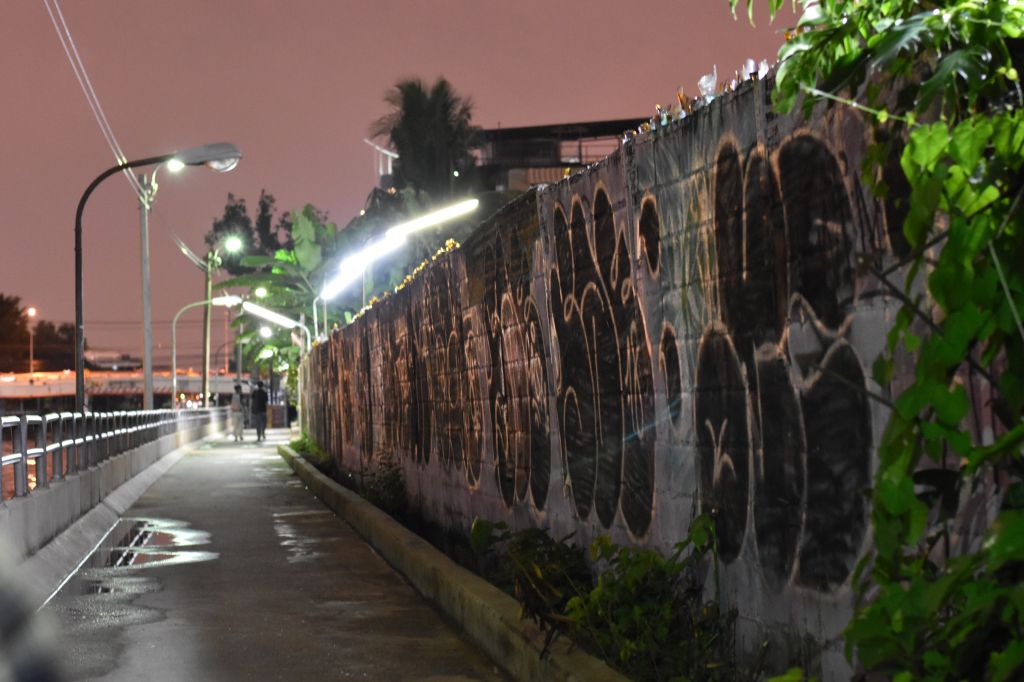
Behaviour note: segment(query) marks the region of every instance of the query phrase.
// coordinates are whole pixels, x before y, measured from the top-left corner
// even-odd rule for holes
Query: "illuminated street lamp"
[[[239,296],[233,295],[226,295],[210,299],[206,299],[188,304],[184,306],[177,312],[172,321],[171,335],[172,339],[172,406],[176,409],[178,405],[177,378],[176,349],[176,324],[181,315],[188,310],[200,306],[209,307],[210,305],[224,307],[232,307],[237,305],[243,301]]]
[[[203,407],[209,407],[210,342],[212,313],[210,303],[204,310],[203,372],[202,377]],[[207,301],[212,301],[212,276],[214,271],[220,267],[221,261],[218,249],[214,248],[207,253],[203,268],[205,272],[205,295]],[[242,249],[243,245],[242,239],[234,234],[224,239],[223,244],[225,251],[232,253],[236,253]]]
[[[324,286],[318,298],[326,302],[334,298],[351,284],[362,279],[367,271],[375,261],[399,248],[405,244],[409,235],[417,231],[431,227],[472,212],[479,206],[479,199],[469,199],[424,215],[392,227],[387,230],[382,238],[371,243],[360,251],[343,259],[338,268],[337,274]],[[327,320],[324,314],[324,333],[326,334]]]
[[[76,316],[75,332],[76,336],[76,387],[75,410],[85,412],[84,353],[85,338],[84,333],[83,274],[82,251],[82,217],[87,200],[101,182],[112,175],[127,169],[167,163],[169,169],[176,168],[180,169],[188,165],[205,165],[214,170],[224,172],[234,169],[243,154],[233,145],[228,143],[213,143],[176,152],[132,161],[125,161],[102,172],[88,185],[77,206],[75,221],[75,294]],[[147,352],[143,362],[149,361],[150,353]]]
[[[26,311],[26,316],[30,319],[28,320],[29,342],[29,373],[34,375],[34,334],[33,321],[37,314],[37,308],[30,306]]]
[[[306,337],[306,346],[304,350],[308,350],[311,345],[311,338],[309,330],[301,323],[271,310],[258,305],[249,301],[242,302],[242,310],[267,321],[287,329],[299,329],[305,333]]]

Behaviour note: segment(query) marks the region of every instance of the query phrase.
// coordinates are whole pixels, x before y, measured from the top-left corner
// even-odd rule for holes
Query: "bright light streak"
[[[470,199],[427,214],[388,229],[383,238],[369,245],[361,251],[344,259],[339,266],[337,275],[325,285],[319,297],[325,300],[331,300],[351,284],[359,280],[372,263],[397,249],[406,243],[407,236],[412,232],[434,226],[457,217],[464,215],[476,209],[480,200]]]
[[[265,347],[259,352],[258,359],[268,359],[273,357],[275,353],[275,349],[271,347]]]
[[[268,309],[248,301],[243,301],[242,306],[243,310],[258,317],[278,325],[289,329],[301,326],[297,321],[293,320]]]
[[[415,231],[434,226],[451,219],[470,213],[478,207],[480,201],[476,199],[470,199],[427,214],[390,228],[385,234],[389,235],[396,234],[407,235]]]
[[[361,278],[368,267],[377,260],[403,246],[407,242],[405,234],[393,234],[389,231],[383,238],[369,245],[359,252],[344,259],[339,266],[337,275],[322,290],[320,297],[325,300],[330,300],[335,297],[349,285]]]
[[[240,304],[242,301],[241,297],[236,295],[225,295],[212,298],[210,303],[215,306],[226,307],[231,307]]]

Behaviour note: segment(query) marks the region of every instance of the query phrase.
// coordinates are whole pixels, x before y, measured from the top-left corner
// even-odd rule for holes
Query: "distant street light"
[[[305,333],[307,342],[304,350],[308,350],[311,345],[311,338],[309,330],[301,323],[278,313],[248,301],[242,303],[242,310],[260,318],[287,329],[299,329]]]
[[[233,169],[243,155],[234,145],[227,143],[214,143],[188,149],[178,152],[124,162],[110,168],[99,175],[88,185],[77,206],[75,222],[75,259],[76,351],[76,387],[75,410],[85,412],[84,353],[85,336],[84,331],[83,275],[82,251],[82,217],[87,200],[101,182],[112,175],[127,169],[168,163],[169,170],[173,167],[180,169],[188,165],[205,165],[214,170],[224,172]],[[151,347],[145,350],[144,363],[150,363],[146,375],[148,400],[152,403],[152,380]],[[148,237],[145,257],[144,286],[148,294]],[[147,193],[142,198],[147,205],[151,199]]]
[[[178,404],[177,379],[176,348],[176,324],[181,315],[188,310],[199,306],[203,306],[207,307],[211,305],[223,307],[232,307],[237,305],[243,301],[239,296],[233,295],[227,295],[210,299],[206,299],[188,304],[184,306],[177,312],[172,321],[171,335],[172,337],[172,407],[176,409]]]
[[[34,375],[34,334],[33,321],[37,314],[37,309],[31,306],[26,310],[26,314],[29,319],[28,321],[29,341],[29,373]]]
[[[211,308],[209,303],[204,311],[204,322],[203,326],[204,334],[203,377],[202,381],[203,399],[203,407],[209,407],[210,340],[211,330]],[[220,267],[221,261],[218,249],[214,248],[207,253],[204,266],[205,276],[205,292],[206,300],[212,301],[212,277],[214,270]],[[241,238],[232,234],[223,240],[223,245],[226,251],[233,253],[240,251],[243,245]]]

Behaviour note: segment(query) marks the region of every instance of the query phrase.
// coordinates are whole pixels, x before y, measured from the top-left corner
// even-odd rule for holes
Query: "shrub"
[[[300,438],[290,442],[289,447],[309,462],[320,471],[325,474],[333,477],[337,470],[337,466],[333,457],[322,449],[305,431]]]
[[[533,620],[545,635],[542,657],[546,654],[551,644],[558,635],[565,632],[570,623],[564,612],[569,600],[591,588],[591,574],[585,560],[582,548],[568,542],[571,536],[555,541],[544,529],[532,528],[511,532],[504,522],[492,522],[476,517],[471,528],[471,543],[475,553],[486,554],[498,549],[510,560],[499,563],[498,573],[489,577],[500,586],[510,588],[521,605],[521,618]]]
[[[656,550],[618,546],[605,536],[598,537],[591,545],[591,558],[607,567],[599,576],[593,590],[569,600],[566,613],[571,623],[570,631],[577,642],[601,656],[611,665],[638,681],[674,679],[733,680],[746,677],[733,662],[735,611],[722,611],[717,600],[717,568],[715,574],[715,596],[705,601],[701,570],[709,558],[714,564],[716,547],[713,521],[707,516],[699,516],[694,520],[687,538],[676,545],[671,555],[665,558]]]

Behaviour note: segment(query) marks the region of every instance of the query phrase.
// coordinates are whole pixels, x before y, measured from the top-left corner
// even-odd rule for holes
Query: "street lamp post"
[[[75,409],[80,412],[85,412],[84,353],[85,338],[84,331],[83,275],[82,249],[82,216],[88,199],[99,184],[110,176],[127,169],[167,163],[170,170],[180,169],[187,165],[205,165],[216,171],[225,172],[233,169],[241,157],[241,153],[234,145],[227,143],[215,143],[192,148],[177,152],[120,163],[102,172],[88,185],[77,206],[75,221],[75,295],[76,317],[75,331],[76,339],[76,386]]]
[[[208,309],[211,305],[227,307],[231,307],[239,304],[243,300],[239,297],[234,295],[227,295],[210,299],[206,299],[188,304],[184,306],[177,312],[172,321],[171,333],[172,341],[172,407],[176,409],[178,405],[177,378],[176,349],[176,324],[181,315],[188,310],[196,307],[203,306]],[[206,384],[206,375],[204,375],[204,390],[209,387]]]
[[[29,373],[34,375],[34,334],[33,321],[37,314],[37,309],[31,306],[26,310],[26,314],[29,319],[28,321],[29,341]]]
[[[204,347],[202,380],[203,402],[204,407],[209,407],[210,400],[209,385],[210,354],[211,314],[211,305],[208,303],[204,311]],[[212,293],[212,276],[214,271],[220,267],[221,261],[219,251],[215,248],[208,252],[205,261],[205,300],[209,302],[213,300]],[[224,250],[234,254],[242,249],[242,240],[236,236],[231,236],[224,240]]]

